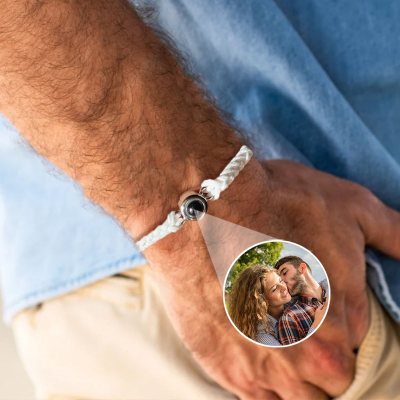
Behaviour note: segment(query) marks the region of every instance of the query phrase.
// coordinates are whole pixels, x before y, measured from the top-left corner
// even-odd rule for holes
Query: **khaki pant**
[[[39,306],[21,312],[11,321],[21,358],[36,389],[36,398],[42,400],[48,399],[67,400],[79,399],[96,400],[159,400],[163,399],[206,400],[232,399],[237,398],[219,386],[206,375],[184,347],[174,330],[167,315],[151,271],[146,267],[140,267],[102,280],[70,293],[45,302]],[[400,327],[384,312],[373,294],[369,292],[371,311],[371,323],[357,356],[355,380],[340,400],[394,400],[400,397]]]
[[[180,399],[189,400],[232,399],[237,398],[219,386],[206,375],[184,347],[174,330],[167,316],[151,271],[146,267],[140,267],[102,280],[70,293],[45,302],[39,306],[21,312],[13,319],[12,326],[22,361],[36,389],[36,399],[105,399],[109,400],[158,399]]]

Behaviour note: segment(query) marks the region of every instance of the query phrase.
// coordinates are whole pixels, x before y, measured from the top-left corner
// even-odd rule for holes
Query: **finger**
[[[242,395],[240,397],[241,400],[282,400],[282,398],[280,397],[275,393],[271,391],[263,389],[260,389],[250,394]]]
[[[305,382],[303,383],[297,383],[294,390],[290,390],[290,392],[283,391],[283,392],[278,394],[285,400],[293,399],[297,399],[320,400],[326,400],[330,397],[320,389],[309,383]]]
[[[358,212],[358,220],[365,237],[366,244],[371,246],[392,257],[400,259],[400,213],[388,207],[379,200],[378,198],[368,191],[363,191],[363,200],[359,203]]]
[[[323,400],[328,400],[328,395],[318,388],[313,385],[308,383],[304,383],[300,389],[300,393],[294,398],[300,399],[304,399]]]

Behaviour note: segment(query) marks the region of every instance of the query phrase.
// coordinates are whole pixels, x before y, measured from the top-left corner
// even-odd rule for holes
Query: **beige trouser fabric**
[[[400,399],[400,326],[394,322],[390,316],[383,310],[373,293],[369,289],[370,311],[370,326],[357,355],[355,379],[344,395],[340,396],[337,400],[352,400],[356,399],[367,400],[395,400]]]
[[[151,271],[146,266],[124,272],[121,276],[112,276],[66,295],[45,302],[40,306],[23,311],[14,318],[12,325],[22,360],[35,386],[38,399],[70,400],[75,399],[97,400],[182,399],[187,400],[232,399],[236,397],[221,388],[204,373],[185,348],[173,329],[167,316]],[[381,308],[374,296],[370,291],[371,322],[367,335],[357,355],[356,374],[354,382],[340,400],[396,400],[400,393],[400,329]]]
[[[91,399],[123,400],[144,399],[182,399],[186,400],[235,399],[234,395],[221,388],[206,375],[184,347],[174,330],[167,316],[151,271],[146,266],[123,272],[123,276],[112,276],[65,295],[45,302],[40,306],[23,311],[13,319],[12,326],[22,361],[35,387],[37,399]]]

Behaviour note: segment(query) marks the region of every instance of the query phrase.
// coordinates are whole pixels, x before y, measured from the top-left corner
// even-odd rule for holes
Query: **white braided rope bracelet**
[[[206,213],[208,208],[207,201],[216,200],[220,197],[221,192],[228,188],[235,178],[250,160],[253,153],[247,146],[243,145],[237,154],[224,169],[218,178],[206,180],[202,183],[200,192],[197,195],[194,191],[189,193],[180,206],[180,211],[172,211],[168,216],[165,222],[135,244],[138,250],[142,252],[147,248],[166,236],[170,233],[177,232],[183,225],[186,220],[197,220],[202,218]]]

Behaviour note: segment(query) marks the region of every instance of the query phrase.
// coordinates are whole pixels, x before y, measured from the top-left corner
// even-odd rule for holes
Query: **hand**
[[[7,0],[0,26],[0,66],[0,110],[39,152],[80,183],[86,195],[119,220],[135,239],[139,239],[164,221],[168,213],[175,209],[180,195],[187,190],[197,188],[204,179],[215,177],[240,148],[240,141],[190,79],[182,72],[173,56],[147,25],[142,22],[128,1],[66,2],[42,3],[37,7],[27,2]],[[400,257],[399,214],[388,209],[366,190],[356,185],[292,162],[272,161],[260,165],[254,158],[217,201],[210,205],[210,214],[274,237],[294,241],[311,250],[325,266],[331,282],[332,301],[325,323],[314,335],[303,343],[284,349],[267,349],[245,340],[231,325],[225,313],[220,285],[197,224],[187,224],[178,232],[165,238],[144,252],[159,277],[168,311],[184,342],[204,369],[220,384],[244,398],[307,398],[324,398],[324,391],[332,396],[344,391],[352,380],[355,356],[353,350],[360,345],[368,325],[368,307],[365,286],[364,245],[369,244],[392,256]],[[20,26],[29,26],[29,30],[21,30]]]
[[[264,348],[244,339],[229,323],[223,310],[222,293],[201,236],[196,225],[187,225],[186,230],[168,237],[146,251],[147,258],[160,273],[171,316],[185,343],[205,370],[222,385],[245,399],[258,399],[324,398],[324,392],[333,397],[344,392],[353,380],[355,361],[355,351],[360,345],[367,330],[369,319],[369,309],[366,291],[364,248],[367,243],[394,257],[400,258],[400,218],[398,213],[386,207],[364,187],[293,162],[276,160],[262,163],[266,174],[254,162],[243,170],[238,179],[210,209],[219,217],[274,237],[299,243],[313,252],[326,268],[331,284],[331,305],[325,322],[312,337],[297,345],[281,349]],[[179,246],[188,246],[185,240],[193,242],[191,254],[179,250]],[[185,275],[189,264],[191,280],[186,281],[183,289],[181,276]],[[174,271],[172,281],[160,269]],[[195,306],[196,288],[203,288]],[[201,266],[200,274],[195,271],[198,262]],[[172,263],[165,263],[168,253]]]
[[[328,302],[328,298],[327,296],[325,303],[320,305],[315,311],[315,316],[313,325],[312,325],[315,330],[320,324],[324,318],[328,307],[327,308]]]

